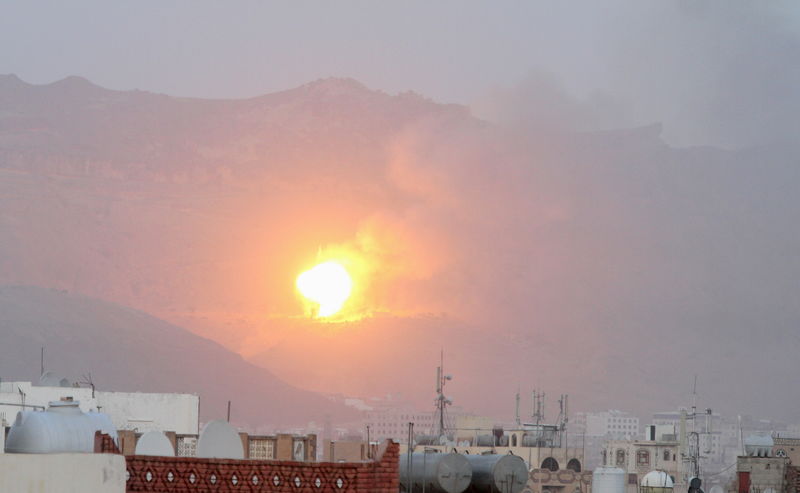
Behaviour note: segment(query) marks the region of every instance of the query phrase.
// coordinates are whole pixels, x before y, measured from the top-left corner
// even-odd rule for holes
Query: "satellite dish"
[[[175,457],[175,451],[172,444],[167,436],[163,433],[159,431],[149,431],[141,436],[137,442],[134,454],[137,455],[171,457]]]
[[[238,433],[228,422],[221,420],[215,420],[206,424],[201,433],[198,440],[196,457],[204,458],[244,459],[244,446]]]

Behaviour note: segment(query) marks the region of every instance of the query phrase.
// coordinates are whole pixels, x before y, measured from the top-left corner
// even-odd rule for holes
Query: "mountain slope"
[[[451,354],[454,400],[485,412],[508,415],[515,390],[542,386],[551,395],[570,391],[574,405],[587,409],[630,408],[645,412],[684,405],[695,373],[706,405],[733,413],[760,412],[789,419],[800,400],[789,392],[798,348],[800,256],[798,148],[774,145],[738,151],[670,147],[660,137],[660,125],[595,133],[550,130],[549,121],[535,121],[528,127],[504,127],[477,120],[463,107],[439,104],[412,94],[388,95],[347,79],[327,79],[278,93],[234,101],[204,101],[133,91],[108,91],[76,77],[38,87],[9,76],[0,78],[0,283],[54,287],[134,307],[212,339],[303,388],[375,395],[401,389],[422,406],[430,405],[430,376],[440,346]],[[364,265],[351,306],[375,317],[331,326],[307,319],[293,287],[297,274],[322,256],[339,254]],[[767,367],[771,385],[764,385],[756,367]]]
[[[55,290],[30,287],[0,287],[0,333],[4,342],[0,346],[0,375],[5,379],[24,379],[36,381],[39,347],[46,346],[46,367],[75,379],[90,372],[97,387],[104,390],[197,393],[201,399],[201,420],[224,417],[227,400],[232,400],[233,422],[255,426],[285,426],[289,424],[303,425],[312,420],[321,423],[326,414],[335,419],[348,419],[351,414],[321,396],[288,385],[267,371],[251,364],[215,343],[139,311],[102,301]]]

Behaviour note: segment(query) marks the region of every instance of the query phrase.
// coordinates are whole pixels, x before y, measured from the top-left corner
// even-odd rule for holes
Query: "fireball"
[[[350,296],[353,286],[352,280],[346,269],[339,263],[335,261],[325,261],[302,273],[297,277],[296,286],[299,292],[306,298],[318,306],[317,317],[329,317],[340,311]]]

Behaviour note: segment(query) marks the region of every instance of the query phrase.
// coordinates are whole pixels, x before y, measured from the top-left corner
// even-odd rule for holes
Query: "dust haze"
[[[403,8],[344,3],[324,22],[311,18],[298,36],[275,26],[279,19],[300,19],[302,7],[246,3],[224,9],[214,3],[143,4],[136,12],[87,1],[35,13],[23,2],[0,6],[0,82],[0,283],[58,289],[139,309],[217,342],[294,386],[313,391],[365,396],[399,392],[422,408],[430,406],[436,358],[443,347],[457,405],[508,418],[518,386],[568,394],[578,409],[625,408],[646,413],[684,403],[695,374],[709,407],[791,420],[800,400],[789,392],[800,346],[798,292],[800,261],[798,166],[800,9],[793,3],[703,2],[643,3],[619,1],[601,5],[507,4],[514,15],[476,3],[409,4]],[[346,252],[365,261],[357,320],[327,325],[305,318],[292,283],[303,265],[328,252]],[[144,39],[147,18],[165,24],[184,16],[171,33]],[[57,25],[55,15],[73,19],[85,32]],[[24,33],[18,21],[37,15],[36,29]],[[110,40],[104,47],[86,45],[100,31]],[[95,9],[99,23],[77,20],[86,9]],[[38,347],[35,323],[31,322],[31,351]]]

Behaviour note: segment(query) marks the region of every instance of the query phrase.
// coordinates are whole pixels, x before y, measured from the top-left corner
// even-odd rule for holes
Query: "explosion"
[[[299,292],[307,299],[318,305],[317,317],[329,317],[340,311],[350,296],[353,286],[352,280],[346,269],[339,263],[335,261],[325,261],[302,273],[297,277],[296,286]]]

